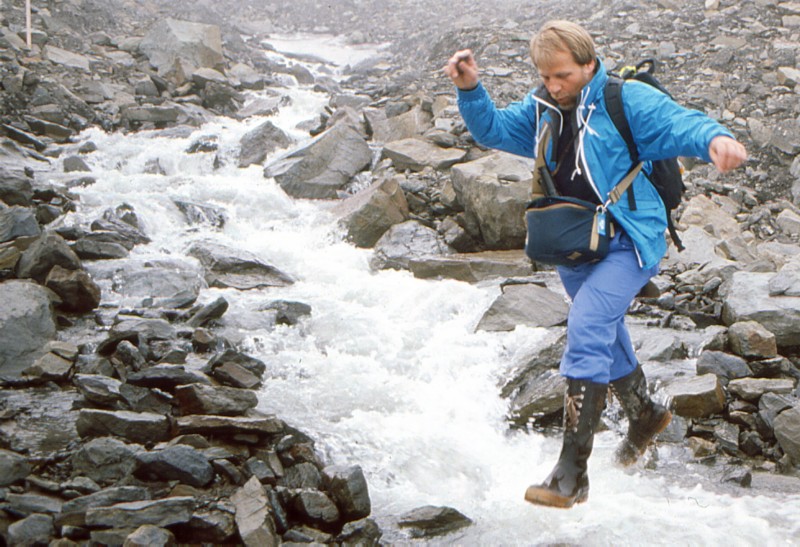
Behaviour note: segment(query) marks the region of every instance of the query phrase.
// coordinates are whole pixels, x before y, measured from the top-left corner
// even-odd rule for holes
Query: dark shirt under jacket
[[[555,185],[559,194],[580,199],[598,204],[600,201],[582,172],[573,176],[575,169],[576,152],[578,145],[578,140],[576,136],[577,128],[577,120],[574,110],[569,111],[561,110],[564,121],[563,127],[557,143],[557,167],[553,176]]]

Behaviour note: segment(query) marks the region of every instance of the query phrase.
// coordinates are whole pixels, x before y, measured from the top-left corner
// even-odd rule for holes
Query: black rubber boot
[[[587,462],[592,450],[594,433],[604,406],[608,389],[607,385],[584,380],[576,380],[568,379],[564,410],[564,435],[562,449],[557,464],[546,480],[542,484],[529,486],[524,496],[527,501],[535,504],[563,508],[567,508],[587,500],[589,488],[587,469]]]
[[[610,383],[612,390],[619,400],[626,415],[629,423],[627,435],[617,450],[616,455],[617,462],[624,466],[632,465],[646,449],[653,439],[668,426],[672,418],[672,414],[668,409],[652,400],[648,393],[646,379],[642,370],[638,364],[635,370],[628,375]]]

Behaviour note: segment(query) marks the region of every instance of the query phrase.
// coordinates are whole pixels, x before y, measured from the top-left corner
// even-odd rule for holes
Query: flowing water
[[[416,280],[409,272],[369,270],[370,251],[347,244],[329,211],[331,203],[290,199],[272,180],[263,178],[262,167],[236,168],[237,145],[242,135],[263,120],[238,121],[220,118],[183,137],[151,130],[127,135],[87,130],[80,141],[95,141],[99,150],[87,157],[97,183],[73,190],[80,194],[79,210],[66,220],[81,224],[98,217],[104,209],[126,203],[134,207],[153,243],[135,248],[127,264],[150,259],[177,258],[192,262],[184,253],[193,241],[208,238],[249,251],[297,279],[291,287],[249,291],[206,289],[200,296],[204,303],[223,295],[231,304],[223,320],[223,334],[269,365],[258,408],[274,413],[313,436],[327,463],[360,464],[368,478],[374,518],[386,529],[389,542],[408,542],[391,525],[398,515],[421,505],[452,506],[474,520],[475,525],[437,543],[471,545],[532,545],[552,542],[591,545],[681,544],[686,545],[786,545],[800,542],[800,498],[799,494],[712,488],[701,467],[680,467],[679,473],[640,468],[628,473],[611,464],[618,433],[599,433],[590,465],[592,492],[589,502],[568,511],[536,508],[521,499],[527,485],[547,476],[560,448],[559,439],[538,434],[509,433],[504,417],[508,405],[498,394],[497,384],[520,357],[534,351],[546,332],[522,327],[510,333],[474,332],[478,320],[500,291],[498,282],[474,285],[453,281]],[[293,101],[271,120],[300,140],[305,136],[295,125],[317,116],[329,98],[298,85],[287,91]],[[313,314],[296,327],[273,327],[259,307],[277,299],[308,302]],[[174,203],[175,199],[206,203],[226,213],[227,221],[222,231],[188,225]],[[217,136],[222,167],[214,167],[214,153],[186,154],[189,144],[204,136]],[[343,45],[326,42],[324,47],[308,47],[316,54],[330,50],[328,72],[353,59]],[[104,284],[104,303],[126,304],[134,300]],[[157,158],[167,175],[143,174],[145,164]],[[114,267],[112,261],[88,265],[98,276]],[[658,457],[666,464],[674,460],[671,450],[661,446]],[[290,37],[273,45],[290,51]]]

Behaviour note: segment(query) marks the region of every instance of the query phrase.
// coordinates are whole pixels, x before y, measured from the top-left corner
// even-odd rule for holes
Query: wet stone
[[[412,538],[427,538],[445,535],[471,525],[473,521],[453,508],[447,507],[423,506],[403,514],[397,524],[402,528],[408,529]]]
[[[719,378],[723,385],[727,385],[730,380],[749,376],[751,372],[745,359],[731,354],[719,351],[704,351],[698,358],[696,365],[697,375],[710,374],[714,374]]]
[[[214,470],[205,455],[201,452],[189,446],[183,445],[174,445],[160,450],[144,453],[139,453],[136,457],[137,465],[133,475],[144,480],[166,481],[177,480],[190,486],[201,487],[207,486],[214,478]]]
[[[738,322],[730,326],[728,332],[729,344],[734,354],[749,358],[769,358],[777,355],[777,347],[775,335],[769,331],[759,323],[754,321]]]
[[[229,387],[193,384],[177,387],[175,393],[176,398],[184,414],[205,414],[234,416],[243,414],[257,405],[258,399],[255,393],[250,390]]]
[[[75,374],[72,379],[73,383],[85,398],[93,403],[107,407],[112,407],[122,399],[120,392],[120,387],[123,383],[118,380],[104,375],[80,374]]]
[[[61,512],[56,523],[60,526],[68,525],[79,526],[85,526],[85,514],[90,509],[100,507],[107,507],[120,503],[146,500],[150,499],[150,494],[146,488],[135,486],[109,487],[103,490],[73,499],[63,504]]]
[[[156,365],[130,374],[129,373],[127,381],[132,384],[142,387],[161,389],[167,391],[174,391],[178,386],[197,383],[210,384],[210,380],[202,373],[185,369],[183,365]]]
[[[169,439],[169,424],[166,416],[145,412],[141,413],[126,411],[110,411],[95,409],[82,409],[76,423],[78,434],[82,437],[93,437],[113,435],[138,443],[156,442]]]
[[[195,500],[190,497],[171,497],[158,500],[150,500],[121,503],[108,507],[93,508],[87,511],[86,518],[87,525],[101,527],[135,528],[147,524],[163,527],[188,522],[195,507]]]
[[[730,382],[728,388],[730,392],[743,399],[752,402],[756,401],[764,394],[768,392],[779,394],[787,394],[792,392],[794,388],[794,381],[786,379],[771,379],[749,378],[743,378]]]
[[[296,489],[306,488],[319,489],[322,484],[322,476],[316,466],[310,463],[300,463],[287,468],[286,467],[284,476],[280,479],[279,484],[286,487]]]
[[[331,466],[324,469],[324,475],[327,481],[331,495],[340,511],[342,519],[349,522],[367,517],[371,512],[371,504],[368,489],[368,484],[361,468],[357,466]]]
[[[291,505],[294,512],[299,518],[313,525],[325,526],[330,525],[340,520],[340,514],[334,502],[323,492],[317,490],[307,489],[303,489],[295,494]]]
[[[667,393],[672,397],[672,406],[676,414],[688,418],[703,418],[722,412],[725,402],[725,395],[721,384],[716,376],[712,374],[707,374],[684,380],[678,380],[670,384],[666,388]]]
[[[15,452],[8,450],[0,450],[0,486],[7,486],[27,477],[31,471],[31,467],[27,459]]]
[[[75,453],[71,459],[74,473],[86,476],[102,484],[113,482],[127,476],[133,471],[135,464],[135,454],[144,448],[139,445],[130,445],[111,437],[101,437],[88,442]]]

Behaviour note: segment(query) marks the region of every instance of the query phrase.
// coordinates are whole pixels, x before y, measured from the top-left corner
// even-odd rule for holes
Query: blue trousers
[[[618,232],[610,243],[609,254],[599,262],[571,267],[559,267],[558,272],[572,303],[567,322],[567,345],[560,364],[560,371],[562,375],[572,379],[587,380],[605,384],[628,375],[638,364],[624,319],[625,315],[633,300],[650,278],[658,273],[658,266],[648,269],[641,268],[632,242],[625,232]]]

